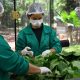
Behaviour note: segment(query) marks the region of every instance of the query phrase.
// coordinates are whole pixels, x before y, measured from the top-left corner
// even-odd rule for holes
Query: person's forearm
[[[57,51],[53,48],[49,50],[53,53],[54,53]]]
[[[41,72],[40,68],[29,63],[29,69],[28,74],[34,74],[41,73]]]

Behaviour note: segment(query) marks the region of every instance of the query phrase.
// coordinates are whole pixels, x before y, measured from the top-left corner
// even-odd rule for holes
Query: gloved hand
[[[44,57],[50,53],[52,51],[48,50],[44,50],[46,51],[42,52],[42,57]]]
[[[52,73],[50,69],[46,67],[40,67],[41,73],[41,74],[48,73]]]
[[[30,55],[28,56],[33,57],[33,51],[30,51],[31,48],[29,47],[25,47],[21,52],[21,54],[25,56],[26,55]]]

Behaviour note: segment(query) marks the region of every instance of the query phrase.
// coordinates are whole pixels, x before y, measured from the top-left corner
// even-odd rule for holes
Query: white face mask
[[[38,20],[34,20],[30,19],[30,23],[34,26],[37,27],[41,27],[42,22],[43,24],[43,19]]]

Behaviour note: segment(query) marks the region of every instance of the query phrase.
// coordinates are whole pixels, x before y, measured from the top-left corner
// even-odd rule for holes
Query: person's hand
[[[48,73],[52,73],[50,69],[46,67],[40,67],[41,73],[41,74]]]
[[[44,50],[46,51],[42,52],[42,57],[44,57],[50,53],[52,51],[48,50]]]
[[[33,57],[33,51],[30,51],[31,48],[29,47],[25,47],[21,52],[21,54],[25,56],[26,55],[30,55],[28,56]]]

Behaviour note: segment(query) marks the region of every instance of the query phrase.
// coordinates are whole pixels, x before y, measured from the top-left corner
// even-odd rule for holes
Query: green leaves
[[[67,48],[64,48],[61,54],[62,55],[67,56],[72,55],[76,56],[80,56],[80,45],[74,45],[76,46],[71,46]]]
[[[72,61],[72,63],[73,67],[77,67],[75,68],[80,69],[80,60],[76,61]]]
[[[55,59],[51,61],[50,65],[50,69],[53,70],[59,63],[57,59]]]
[[[61,16],[65,23],[70,23],[74,24],[75,27],[79,27],[80,25],[80,20],[78,16],[74,10],[69,13],[65,11],[63,11],[61,12]]]
[[[64,10],[61,14],[61,16],[65,23],[68,22],[70,22],[69,14],[65,11]]]
[[[41,55],[37,56],[34,58],[33,59],[26,56],[25,59],[28,60],[29,60],[29,62],[35,65],[40,66],[45,66],[51,69],[52,73],[52,74],[47,73],[49,74],[44,74],[30,75],[26,77],[27,79],[28,80],[33,80],[31,79],[38,80],[54,80],[52,79],[57,80],[57,79],[60,80],[64,80],[74,78],[80,77],[80,45],[74,45],[76,46],[71,46],[67,48],[64,48],[61,54],[55,54],[57,53],[50,55],[45,56],[47,57],[42,57]]]

